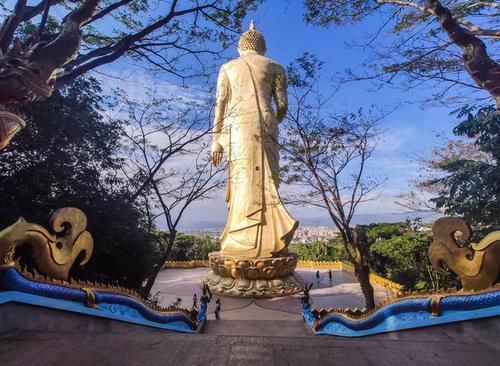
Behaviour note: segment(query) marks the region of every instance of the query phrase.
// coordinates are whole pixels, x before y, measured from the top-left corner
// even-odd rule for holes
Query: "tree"
[[[99,67],[116,61],[123,56],[152,70],[166,72],[182,79],[207,72],[207,56],[211,57],[216,56],[233,41],[242,21],[248,10],[256,7],[261,0],[195,0],[181,1],[175,0],[160,2],[149,0],[92,0],[68,2],[61,0],[41,0],[35,5],[27,5],[27,0],[17,0],[11,12],[0,29],[0,49],[5,55],[13,45],[17,30],[24,25],[39,20],[37,35],[26,42],[24,48],[40,39],[46,45],[57,37],[56,33],[46,32],[47,19],[51,18],[61,24],[58,14],[67,13],[76,9],[88,8],[90,16],[85,16],[80,23],[82,28],[80,52],[74,59],[64,65],[63,73],[58,78],[59,85],[64,85],[75,78]],[[57,53],[67,52],[65,48],[58,48]],[[188,68],[186,58],[194,60]],[[198,68],[194,69],[194,62]]]
[[[182,108],[174,107],[180,104],[178,98],[159,98],[152,93],[147,103],[137,103],[122,95],[123,108],[119,111],[118,116],[126,114],[127,118],[118,123],[124,126],[122,132],[129,146],[128,164],[123,171],[128,177],[134,188],[129,197],[130,202],[138,201],[142,203],[148,213],[148,227],[153,228],[155,220],[163,219],[167,227],[167,235],[162,235],[163,249],[156,262],[145,286],[145,292],[148,293],[152,287],[158,273],[162,268],[176,242],[177,230],[182,218],[193,203],[209,196],[223,184],[222,167],[216,168],[212,166],[209,157],[207,139],[211,133],[209,108],[192,103]]]
[[[430,228],[422,225],[417,221],[413,222],[409,221],[394,223],[379,223],[367,225],[360,225],[356,226],[360,241],[370,249],[370,268],[376,273],[403,285],[408,290],[417,290],[430,289],[437,290],[445,286],[450,287],[458,285],[455,280],[447,280],[440,277],[431,264],[428,258],[428,248],[432,238]]]
[[[374,150],[377,138],[376,126],[380,118],[367,117],[360,111],[356,113],[330,114],[327,108],[328,97],[324,98],[316,91],[321,63],[314,55],[306,53],[289,66],[287,70],[289,79],[291,106],[285,125],[281,129],[284,133],[280,143],[286,162],[284,172],[285,183],[299,185],[300,193],[290,197],[290,202],[296,204],[311,205],[325,209],[333,223],[339,230],[347,257],[354,267],[368,308],[375,307],[373,292],[369,279],[369,266],[366,256],[366,251],[356,239],[355,233],[350,226],[354,214],[359,204],[370,199],[370,194],[382,182],[365,177],[366,165]]]
[[[478,1],[459,1],[417,0],[413,1],[387,0],[367,0],[355,1],[333,0],[306,0],[305,5],[307,10],[305,16],[307,22],[321,26],[328,26],[335,24],[356,23],[368,18],[375,13],[384,15],[386,21],[362,47],[372,50],[372,62],[365,66],[371,71],[363,74],[349,70],[346,80],[375,80],[392,85],[401,75],[405,88],[411,88],[433,80],[438,91],[431,99],[441,98],[457,87],[467,87],[465,97],[470,100],[470,91],[483,90],[490,94],[500,109],[500,64],[495,61],[495,49],[488,50],[487,44],[495,44],[500,38],[497,20],[499,6],[496,0]],[[385,37],[385,29],[390,27],[393,37]]]
[[[79,78],[57,91],[49,98],[41,102],[27,104],[20,107],[29,125],[5,150],[0,151],[0,194],[3,198],[0,207],[0,227],[6,227],[22,216],[30,221],[45,225],[51,212],[61,207],[72,206],[81,208],[88,216],[88,228],[95,240],[94,255],[84,267],[74,266],[71,276],[91,280],[98,280],[129,287],[140,288],[144,279],[149,275],[153,264],[152,259],[160,249],[149,238],[144,228],[143,216],[135,205],[125,199],[129,188],[117,173],[123,162],[118,156],[121,148],[119,124],[106,122],[102,115],[104,103],[98,82],[91,78]]]
[[[311,243],[307,244],[292,244],[289,248],[290,251],[299,255],[301,260],[324,261],[340,261],[347,260],[342,241],[336,238],[326,241],[315,241]]]
[[[465,119],[454,129],[454,135],[467,139],[463,141],[451,141],[441,148],[435,150],[431,159],[422,160],[426,174],[417,184],[417,188],[434,196],[429,200],[448,215],[460,215],[465,217],[479,233],[500,229],[500,170],[498,164],[500,157],[500,116],[494,105],[480,108],[466,107],[460,110],[458,116]]]
[[[0,104],[10,106],[14,104],[39,100],[50,96],[55,87],[63,85],[90,71],[124,57],[149,70],[169,73],[184,82],[186,78],[204,75],[210,72],[211,61],[232,41],[246,12],[257,5],[261,0],[195,0],[183,1],[181,6],[178,0],[172,0],[164,3],[151,0],[80,0],[69,3],[62,0],[41,0],[37,5],[27,5],[27,0],[17,0],[0,28]],[[5,147],[14,135],[26,125],[21,116],[7,112],[3,106],[0,110],[0,148]],[[55,14],[67,13],[61,20]],[[21,37],[27,33],[29,37]],[[34,25],[36,19],[39,23]]]
[[[85,73],[124,57],[149,70],[166,72],[181,80],[210,73],[213,58],[220,56],[220,52],[233,41],[247,11],[255,7],[261,1],[251,0],[171,1],[159,4],[155,1],[141,0],[86,0],[69,3],[61,0],[41,0],[38,4],[30,6],[26,0],[18,0],[0,28],[0,74],[0,103],[13,105],[17,101],[30,101],[48,96],[52,93],[54,85],[54,71],[58,69],[58,87],[66,85]],[[143,136],[144,143],[127,134],[136,152],[144,148],[145,166],[136,165],[137,170],[125,189],[127,198],[122,202],[123,206],[136,207],[137,201],[142,198],[147,221],[145,228],[149,237],[153,234],[155,209],[160,208],[167,222],[170,234],[176,233],[176,228],[184,211],[191,203],[207,194],[214,186],[209,183],[212,174],[216,174],[201,152],[193,170],[165,169],[166,162],[189,152],[204,134],[194,124],[190,126],[173,123],[156,131],[171,139],[169,146],[160,148]],[[2,115],[2,123],[7,124],[13,120],[19,123],[20,117],[7,112]],[[171,235],[172,241],[160,257],[164,260],[171,249],[175,235]],[[163,263],[152,266],[154,276]],[[120,174],[127,176],[130,172],[120,168]],[[149,276],[148,289],[155,277]],[[67,13],[63,20],[57,16],[62,13]],[[94,182],[97,186],[102,182],[98,179]],[[157,6],[166,8],[159,12]],[[124,219],[123,224],[128,226],[129,222]],[[156,134],[149,130],[145,134]]]
[[[206,236],[204,237],[179,233],[176,236],[174,245],[168,259],[176,261],[204,260],[208,260],[208,254],[214,251],[221,250],[218,241]]]

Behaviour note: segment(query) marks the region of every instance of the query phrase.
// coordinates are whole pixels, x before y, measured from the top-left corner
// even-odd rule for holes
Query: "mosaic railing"
[[[61,310],[122,321],[142,325],[170,330],[192,333],[198,332],[202,327],[206,317],[206,304],[201,304],[199,309],[188,310],[175,307],[161,307],[150,303],[136,292],[122,287],[116,287],[103,284],[84,281],[65,281],[48,279],[44,276],[34,275],[29,272],[19,272],[15,267],[0,271],[0,304],[14,302],[46,307]]]
[[[0,271],[0,303],[16,302],[100,317],[153,327],[190,333],[198,332],[203,325],[206,315],[206,305],[201,304],[200,309],[189,310],[171,307],[162,307],[149,303],[136,292],[120,287],[116,287],[98,283],[73,281],[69,282],[47,279],[43,276],[34,276],[29,272],[21,273],[15,267]]]
[[[14,302],[40,306],[160,328],[185,332],[198,332],[203,325],[206,315],[206,303],[201,302],[200,309],[190,310],[172,307],[164,308],[151,303],[136,292],[125,288],[106,284],[84,281],[75,281],[69,277],[70,270],[78,258],[82,258],[78,264],[83,265],[90,259],[93,249],[93,238],[86,229],[87,221],[85,214],[77,208],[63,208],[55,212],[51,217],[49,229],[28,222],[22,218],[10,226],[0,231],[0,304]],[[29,255],[33,268],[29,271],[21,271],[20,262],[16,248],[26,244],[31,250]]]
[[[339,336],[356,337],[401,330],[475,319],[500,316],[500,287],[491,288],[477,292],[459,292],[454,289],[435,293],[421,294],[414,293],[404,294],[380,304],[374,309],[369,311],[356,309],[311,309],[309,303],[304,303],[302,313],[304,321],[314,334],[326,334]]]

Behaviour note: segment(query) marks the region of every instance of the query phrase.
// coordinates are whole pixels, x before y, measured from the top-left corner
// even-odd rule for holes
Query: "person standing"
[[[329,274],[328,272],[329,276],[330,283],[332,283],[333,278],[332,271],[333,270],[329,269]]]
[[[216,301],[215,314],[216,320],[220,320],[221,303],[220,299],[217,299]]]
[[[193,298],[193,308],[196,308],[197,306],[197,299],[198,301],[197,296],[197,295],[198,294],[194,293]]]
[[[317,283],[319,287],[320,277],[320,272],[321,271],[317,270],[316,275]]]
[[[203,306],[203,303],[206,307],[211,300],[212,298],[212,293],[211,293],[209,288],[208,285],[207,285],[203,283],[202,286],[202,294],[200,298],[200,302]]]

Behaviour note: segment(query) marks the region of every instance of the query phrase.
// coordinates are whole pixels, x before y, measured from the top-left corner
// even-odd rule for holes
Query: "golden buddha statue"
[[[255,281],[261,279],[261,287],[274,287],[268,281],[293,274],[297,258],[288,255],[287,248],[298,225],[283,206],[279,194],[279,160],[278,125],[284,118],[287,112],[287,91],[285,69],[272,59],[265,57],[266,45],[263,35],[256,30],[252,21],[248,31],[241,36],[238,47],[239,57],[224,64],[219,71],[213,133],[212,156],[214,165],[220,165],[223,156],[227,158],[229,175],[226,199],[229,211],[225,227],[220,239],[222,251],[210,255],[212,270],[223,278],[240,279],[242,283],[226,281],[227,291],[223,291],[211,281],[206,282],[215,292],[249,296],[274,296],[269,290],[263,291],[257,290]],[[279,280],[277,286],[282,285],[283,280]],[[264,276],[264,270],[270,273]],[[298,281],[294,274],[294,283]]]

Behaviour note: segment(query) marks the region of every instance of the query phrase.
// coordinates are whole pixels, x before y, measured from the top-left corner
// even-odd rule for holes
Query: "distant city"
[[[292,244],[305,244],[310,243],[316,241],[325,241],[334,238],[338,235],[338,231],[335,227],[323,226],[300,226],[295,233]],[[218,239],[222,232],[222,228],[203,228],[199,229],[184,229],[183,233],[192,235],[205,237],[209,237],[213,239]]]
[[[296,232],[291,244],[301,244],[332,239],[338,235],[338,230],[334,227],[326,225],[330,220],[326,217],[312,217],[307,218],[298,218],[300,225]],[[386,222],[401,222],[407,219],[413,219],[419,216],[424,223],[431,223],[441,215],[424,212],[419,212],[413,211],[411,212],[375,214],[363,214],[355,215],[352,222],[353,226],[360,224],[366,224]],[[199,236],[210,237],[214,239],[218,239],[222,232],[224,223],[216,221],[200,221],[191,227],[186,227],[180,230],[184,233]]]

